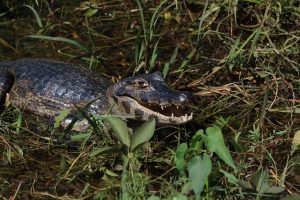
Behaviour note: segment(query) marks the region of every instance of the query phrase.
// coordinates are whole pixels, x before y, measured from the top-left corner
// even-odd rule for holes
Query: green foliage
[[[38,13],[34,8],[34,7],[27,5],[22,5],[25,7],[29,8],[33,13],[36,19],[36,21],[39,27],[41,28],[45,27],[44,26],[40,17]]]
[[[156,123],[155,118],[143,123],[134,133],[130,140],[129,131],[126,122],[116,117],[112,116],[107,116],[106,119],[107,121],[110,125],[113,130],[114,135],[115,135],[119,142],[120,142],[128,148],[130,152],[134,151],[143,144],[151,139],[154,133]]]
[[[257,196],[259,196],[262,194],[277,194],[283,192],[285,189],[281,187],[274,186],[270,186],[269,183],[269,175],[268,170],[264,169],[259,169],[251,175],[251,182],[253,185],[257,193],[258,193]]]
[[[155,129],[156,123],[155,119],[152,119],[143,123],[134,133],[130,140],[129,131],[126,122],[116,117],[108,115],[105,119],[109,124],[112,129],[113,129],[113,133],[121,144],[122,145],[116,145],[109,147],[104,147],[93,150],[90,154],[90,157],[94,157],[99,154],[110,153],[116,153],[121,154],[122,159],[123,163],[123,168],[121,184],[121,188],[122,192],[121,193],[122,199],[129,199],[130,197],[127,186],[127,181],[128,177],[127,170],[128,166],[135,166],[134,152],[146,142],[148,142],[152,137],[154,133]]]
[[[15,110],[17,115],[17,119],[16,120],[13,124],[13,126],[15,126],[16,133],[19,134],[20,134],[20,132],[22,127],[23,117],[20,109],[16,107],[14,108]]]
[[[188,148],[187,144],[185,143],[181,143],[183,144],[180,144],[177,148],[175,156],[175,161],[176,167],[180,174],[180,175],[185,177],[186,176],[185,173],[185,156],[187,152]]]
[[[107,121],[110,125],[113,130],[114,135],[115,135],[119,142],[120,142],[124,145],[129,148],[130,146],[130,140],[128,128],[126,122],[116,117],[112,116],[108,116],[106,119]]]
[[[94,16],[99,10],[97,9],[93,9],[91,8],[87,10],[84,14],[84,16],[89,18]]]
[[[2,153],[0,187],[1,198],[82,199],[118,199],[122,197],[118,188],[123,187],[123,197],[130,199],[172,199],[195,199],[194,192],[190,179],[189,164],[194,158],[209,156],[212,164],[212,171],[201,194],[203,199],[278,199],[289,200],[300,199],[299,195],[293,194],[285,197],[280,192],[286,187],[292,194],[297,191],[299,168],[299,104],[299,35],[299,0],[287,0],[265,1],[261,0],[207,1],[190,0],[186,1],[59,1],[5,0],[0,2],[0,60],[4,61],[26,56],[43,57],[86,65],[108,77],[126,76],[132,73],[140,73],[151,70],[161,70],[171,86],[177,89],[191,90],[196,97],[197,103],[193,108],[195,119],[191,125],[159,128],[160,134],[153,150],[153,155],[138,150],[141,145],[151,137],[136,140],[139,145],[133,148],[133,136],[129,135],[129,146],[120,141],[125,139],[113,133],[118,142],[114,141],[102,122],[105,117],[99,116],[88,131],[81,132],[71,136],[71,141],[84,141],[88,138],[94,139],[77,149],[68,149],[52,143],[52,139],[49,135],[48,124],[33,117],[34,125],[28,124],[28,117],[10,108],[6,111],[0,113],[0,149]],[[59,192],[34,190],[22,183],[32,181],[32,170],[40,185],[46,184]],[[210,130],[216,125],[221,129],[223,154]],[[61,169],[67,168],[72,164],[70,173],[60,176]],[[136,167],[137,158],[142,159],[143,171]],[[124,169],[121,182],[117,171]],[[232,160],[227,144],[236,157]],[[57,155],[64,156],[64,167],[60,166],[62,160]],[[86,119],[84,112],[79,112],[78,117]],[[172,164],[170,154],[174,152],[175,160]],[[179,173],[179,178],[173,174],[175,167]],[[174,149],[177,142],[176,133],[181,143]],[[56,119],[57,128],[61,119]],[[215,119],[214,126],[208,126]],[[101,190],[93,185],[101,185]],[[118,159],[121,153],[123,160]],[[171,137],[164,136],[171,133]]]
[[[136,150],[139,147],[150,140],[151,139],[153,135],[155,130],[155,126],[156,124],[155,119],[152,119],[142,124],[134,133],[132,137],[132,141],[130,147],[130,151],[132,152]]]
[[[212,165],[210,157],[206,154],[205,153],[202,157],[198,156],[195,157],[190,160],[188,165],[189,179],[192,185],[193,190],[196,196],[196,199],[200,199],[200,194],[202,191],[205,185],[205,183],[212,169]]]
[[[221,130],[218,126],[213,126],[207,128],[205,132],[201,129],[197,131],[195,135],[192,138],[189,144],[185,143],[180,144],[177,148],[175,155],[175,164],[178,171],[181,177],[184,178],[186,177],[186,170],[187,170],[190,183],[192,187],[197,199],[199,199],[207,180],[209,175],[213,169],[212,162],[210,157],[207,153],[213,152],[214,153],[229,166],[236,170],[236,167],[229,151],[226,145],[225,145],[223,136]],[[222,170],[220,171],[233,183],[237,185],[239,181],[235,176]],[[207,148],[206,152],[202,156],[197,155],[202,149],[204,143]],[[190,158],[191,158],[187,164],[186,160]],[[198,156],[194,156],[195,154]]]
[[[216,126],[212,127],[208,127],[206,130],[206,135],[204,135],[205,143],[206,145],[208,150],[217,154],[219,158],[223,160],[226,164],[230,166],[234,169],[236,169],[236,167],[233,160],[228,148],[227,147],[225,144],[223,136],[220,128]]]
[[[189,151],[192,152],[198,152],[200,148],[201,150],[203,143],[202,137],[203,138],[204,131],[201,129],[197,131],[192,138],[189,145]]]
[[[164,66],[163,70],[162,74],[163,72],[163,76],[165,79],[170,69],[170,65],[173,65],[175,62],[176,58],[178,54],[178,44],[174,50],[169,62],[166,62]]]

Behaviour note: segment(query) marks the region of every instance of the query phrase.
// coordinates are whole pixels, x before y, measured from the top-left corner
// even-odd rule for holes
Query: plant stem
[[[122,200],[126,200],[129,199],[129,198],[126,185],[127,179],[127,170],[129,162],[129,160],[127,156],[123,154],[122,157],[123,164],[123,168],[121,182],[122,198]]]

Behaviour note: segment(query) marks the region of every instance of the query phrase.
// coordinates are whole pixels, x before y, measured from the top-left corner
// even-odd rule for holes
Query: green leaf
[[[253,189],[252,185],[248,182],[243,180],[239,180],[238,183],[242,188],[249,190],[253,190]]]
[[[130,139],[127,124],[122,120],[116,117],[110,115],[106,117],[107,122],[108,122],[113,130],[114,135],[115,135],[120,142],[128,147],[130,146]]]
[[[54,118],[54,126],[53,128],[55,129],[59,127],[62,120],[63,121],[65,119],[70,112],[70,109],[64,109],[60,111],[59,115]]]
[[[234,175],[223,170],[220,170],[220,172],[222,172],[229,182],[235,185],[239,185],[239,179],[234,176]]]
[[[84,133],[80,134],[72,135],[71,138],[72,141],[82,141],[88,139],[91,135],[91,133]]]
[[[184,195],[180,194],[176,194],[174,197],[173,195],[171,199],[170,197],[170,200],[188,200],[188,198]]]
[[[149,71],[154,67],[156,59],[158,54],[157,53],[157,46],[159,42],[159,40],[158,40],[155,45],[152,53],[152,56],[151,56],[149,64],[150,64],[149,67]]]
[[[130,147],[130,150],[133,151],[137,149],[140,146],[151,139],[153,135],[155,130],[156,122],[154,118],[148,121],[143,123],[134,133],[132,137],[132,143]]]
[[[285,189],[286,188],[275,186],[271,186],[273,187],[269,187],[265,192],[265,193],[272,194],[278,194],[284,191]]]
[[[114,146],[107,146],[99,148],[95,148],[90,152],[89,157],[94,157],[99,154],[108,154],[119,153],[123,153],[124,151],[123,145],[116,145]]]
[[[189,163],[188,167],[189,175],[189,179],[192,185],[193,190],[196,195],[196,199],[200,199],[200,194],[202,191],[205,185],[207,179],[212,169],[212,165],[210,157],[206,154],[202,156],[204,157],[197,156],[192,159]]]
[[[299,200],[300,198],[300,194],[293,194],[289,195],[285,197],[280,199],[281,200]]]
[[[178,46],[179,48],[178,44],[177,46],[174,50],[169,62],[166,62],[164,66],[163,70],[162,74],[163,72],[163,76],[165,79],[169,71],[170,65],[174,64],[175,61],[178,53]]]
[[[147,199],[148,200],[160,200],[160,197],[158,196],[152,196]]]
[[[60,172],[63,172],[67,167],[67,163],[64,156],[61,156],[60,161],[60,165],[59,169],[60,167]]]
[[[162,75],[163,73],[163,78],[165,79],[168,73],[170,67],[170,63],[166,62],[164,65]]]
[[[185,173],[185,156],[188,149],[188,147],[186,143],[181,143],[183,144],[180,144],[177,148],[175,156],[175,161],[176,167],[180,174],[180,175],[185,177],[186,176]]]
[[[94,9],[90,8],[84,13],[84,16],[89,18],[90,17],[91,17],[97,13],[98,11],[98,9]]]
[[[22,126],[22,120],[23,122],[22,118],[22,114],[21,111],[18,107],[14,107],[14,108],[17,112],[17,120],[13,123],[16,129],[16,133],[19,134],[20,134],[20,133]]]
[[[105,173],[110,176],[113,177],[118,177],[119,175],[108,169],[105,169]]]
[[[198,130],[192,138],[190,142],[189,149],[189,151],[199,151],[201,147],[203,144],[202,137],[203,139],[204,132],[201,128],[200,130]]]
[[[36,10],[32,7],[28,5],[22,5],[25,7],[29,8],[33,13],[36,19],[37,23],[40,28],[43,28],[43,25],[41,19],[38,14]]]
[[[214,127],[208,127],[206,130],[206,134],[205,139],[206,145],[209,151],[216,153],[220,159],[221,159],[228,165],[235,169],[236,169],[236,167],[229,151],[229,150],[225,144],[224,140],[223,135],[220,128],[216,126],[212,126]]]
[[[254,185],[257,192],[261,194],[264,193],[270,188],[268,183],[269,179],[269,175],[267,170],[262,169],[258,169],[257,171],[252,174],[251,179],[252,184]]]

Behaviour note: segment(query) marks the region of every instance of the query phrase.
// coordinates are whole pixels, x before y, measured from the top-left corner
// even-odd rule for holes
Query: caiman
[[[117,115],[123,118],[133,118],[137,120],[145,121],[154,117],[159,124],[181,124],[190,121],[194,115],[186,111],[185,106],[192,102],[192,95],[188,92],[175,91],[170,89],[165,82],[160,72],[156,72],[151,74],[145,74],[126,78],[114,84],[106,78],[97,75],[87,69],[71,64],[45,59],[37,59],[25,58],[19,60],[4,62],[0,62],[0,98],[1,102],[8,98],[10,102],[25,111],[41,116],[50,118],[59,114],[62,109],[76,110],[78,107],[82,107],[92,102],[88,108],[88,112],[95,114],[112,114]]]

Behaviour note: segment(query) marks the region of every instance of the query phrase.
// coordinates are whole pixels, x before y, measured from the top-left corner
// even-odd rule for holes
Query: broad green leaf
[[[186,176],[185,173],[185,156],[188,149],[188,147],[186,143],[184,143],[180,144],[177,148],[175,157],[175,161],[176,167],[180,174],[180,175],[185,177]]]
[[[153,135],[155,130],[156,122],[154,118],[148,121],[143,123],[134,133],[132,137],[132,143],[130,147],[130,150],[133,151],[140,146],[151,139]]]
[[[189,179],[192,185],[193,190],[196,196],[196,199],[200,199],[200,195],[205,185],[207,179],[212,169],[212,165],[210,157],[206,154],[202,156],[204,157],[197,156],[190,160],[188,167],[189,177]]]
[[[257,192],[261,194],[264,193],[270,188],[268,183],[269,179],[269,175],[267,170],[263,169],[258,169],[257,171],[252,174],[251,179],[252,184],[254,185]]]
[[[208,127],[206,130],[206,134],[205,139],[206,145],[209,151],[216,153],[220,159],[221,159],[228,165],[235,169],[236,169],[236,167],[229,151],[229,150],[225,144],[223,136],[220,128],[216,126],[212,126],[214,127]]]
[[[115,135],[120,142],[128,147],[130,146],[130,139],[127,124],[122,120],[116,117],[109,115],[106,119],[107,121],[110,125],[113,130],[114,135]]]
[[[273,187],[269,187],[265,192],[265,193],[272,194],[278,194],[284,191],[285,189],[286,188],[275,186],[271,186]]]

